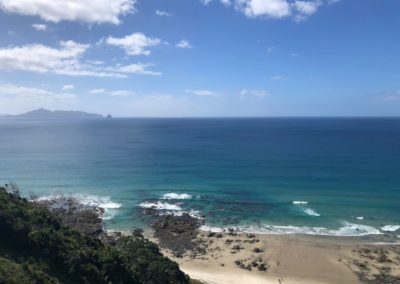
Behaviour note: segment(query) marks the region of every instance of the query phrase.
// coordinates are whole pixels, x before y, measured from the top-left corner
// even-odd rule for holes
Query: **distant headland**
[[[87,119],[102,119],[105,117],[99,114],[93,113],[89,113],[81,111],[70,111],[54,110],[54,111],[42,108],[37,109],[22,114],[16,115],[5,115],[0,117],[2,119],[28,119],[51,120],[71,120],[80,119],[78,120]]]

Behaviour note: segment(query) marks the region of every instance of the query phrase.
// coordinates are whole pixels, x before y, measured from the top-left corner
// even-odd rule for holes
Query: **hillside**
[[[27,119],[50,120],[56,120],[87,119],[99,119],[104,118],[102,115],[98,114],[82,112],[83,111],[53,111],[41,108],[18,115],[7,115],[0,117],[6,119]]]
[[[180,270],[177,264],[162,255],[157,245],[147,240],[140,234],[128,237],[121,236],[109,244],[105,244],[98,240],[84,235],[62,224],[60,219],[42,205],[30,202],[23,198],[9,187],[0,187],[0,283],[97,283],[146,283],[150,284],[167,283],[189,283],[189,277]]]

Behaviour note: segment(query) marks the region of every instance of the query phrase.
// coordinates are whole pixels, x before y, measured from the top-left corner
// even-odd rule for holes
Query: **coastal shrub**
[[[145,239],[139,235],[128,237],[123,237],[113,246],[103,243],[99,240],[84,235],[62,224],[61,220],[42,205],[30,202],[20,196],[18,191],[14,189],[10,191],[0,186],[0,283],[75,283],[139,283],[154,284],[169,283],[174,284],[189,283],[189,277],[179,270],[178,265],[162,255],[157,245]]]

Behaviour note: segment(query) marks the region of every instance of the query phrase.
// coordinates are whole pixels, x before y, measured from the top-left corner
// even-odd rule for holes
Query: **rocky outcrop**
[[[99,207],[89,206],[85,206],[79,203],[76,199],[68,197],[60,197],[55,199],[40,201],[36,201],[40,204],[46,207],[53,213],[60,218],[64,225],[69,226],[83,234],[93,237],[101,239],[105,237],[105,232],[103,228],[104,226],[102,217],[104,216],[104,209]]]
[[[154,233],[155,237],[159,240],[159,245],[164,248],[171,250],[175,256],[181,256],[187,251],[191,250],[195,250],[198,245],[196,239],[201,223],[198,219],[192,217],[188,214],[184,214],[181,216],[175,216],[171,215],[157,216],[155,221],[152,224],[152,228],[154,229]]]

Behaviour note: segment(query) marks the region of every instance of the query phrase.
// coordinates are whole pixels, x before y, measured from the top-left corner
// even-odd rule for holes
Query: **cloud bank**
[[[27,71],[39,73],[50,73],[59,75],[80,76],[111,77],[124,78],[131,74],[156,75],[161,75],[161,73],[148,70],[147,68],[153,65],[149,63],[139,63],[124,65],[106,66],[95,64],[91,64],[87,62],[83,63],[81,59],[84,54],[90,47],[91,45],[79,43],[72,41],[61,41],[58,48],[46,46],[41,44],[33,44],[15,47],[0,48],[0,69],[5,70],[12,70]]]
[[[263,0],[218,0],[224,5],[228,7],[233,7],[250,18],[266,17],[271,18],[283,18],[292,17],[296,21],[300,21],[304,20],[311,15],[317,12],[318,8],[323,5],[329,5],[339,1],[337,0]],[[217,0],[202,0],[203,4],[207,5],[211,2]]]
[[[6,12],[14,13],[23,15],[38,16],[46,21],[57,23],[64,20],[69,21],[74,21],[90,23],[104,23],[119,24],[121,23],[120,16],[130,13],[135,11],[134,7],[136,0],[61,0],[0,0],[0,9]]]

